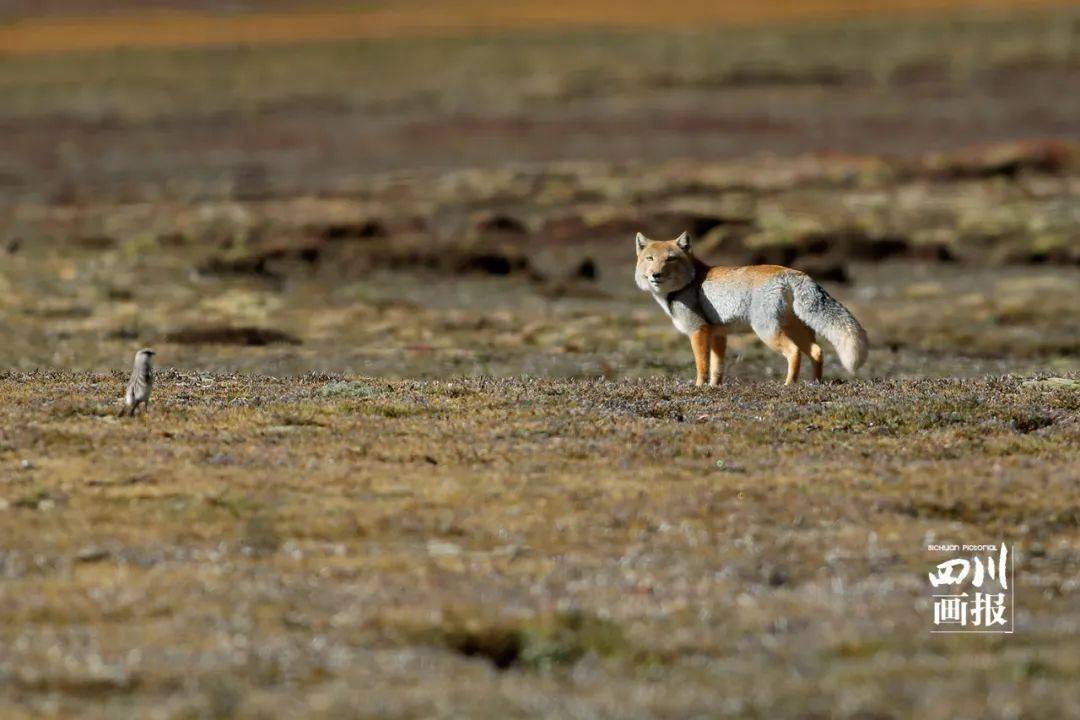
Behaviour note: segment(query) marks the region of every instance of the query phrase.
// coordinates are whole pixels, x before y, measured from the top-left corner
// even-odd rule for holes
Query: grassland
[[[529,2],[504,7],[518,25],[478,34],[192,49],[157,47],[4,57],[0,62],[0,596],[0,717],[311,718],[1077,717],[1080,417],[1080,15],[1075,11],[732,28],[523,27]],[[714,263],[778,262],[808,270],[866,324],[873,349],[860,378],[845,377],[827,347],[826,383],[781,387],[783,360],[751,337],[733,337],[723,387],[692,388],[688,344],[632,281],[634,231],[662,237],[690,229],[702,257]],[[1002,636],[932,636],[928,542],[1003,542],[1016,553],[1016,633]],[[160,373],[149,418],[115,417],[132,352],[148,344],[157,349]],[[598,3],[557,4],[552,13],[595,13]]]
[[[838,24],[658,31],[602,28],[421,39],[186,49],[142,49],[6,58],[0,65],[5,155],[0,161],[0,197],[63,203],[108,200],[148,201],[263,196],[351,195],[357,183],[373,173],[577,161],[662,163],[674,157],[704,161],[769,154],[785,158],[809,152],[909,156],[1013,138],[1080,137],[1077,10],[1064,9],[1047,14],[959,16],[955,19],[863,20]]]
[[[57,372],[3,375],[2,483],[0,669],[5,715],[47,711],[62,715],[196,717],[567,717],[807,716],[952,718],[992,701],[991,716],[1068,716],[1076,709],[1077,438],[1078,380],[878,380],[788,388],[761,380],[702,390],[668,381],[508,380],[397,381],[321,375],[286,380],[248,374],[164,373],[149,421],[112,418],[122,375]],[[999,540],[1016,543],[1019,629],[1015,636],[934,639],[930,634],[926,542]]]
[[[645,0],[626,0],[616,5],[602,2],[558,2],[531,0],[493,3],[482,0],[466,0],[449,4],[424,0],[394,0],[390,2],[308,3],[282,1],[230,3],[226,9],[204,0],[179,4],[161,1],[155,6],[128,0],[108,0],[88,9],[80,2],[54,2],[43,6],[15,1],[0,9],[0,19],[10,18],[8,25],[0,25],[0,46],[4,55],[30,55],[154,47],[191,47],[280,44],[457,36],[476,37],[476,33],[586,28],[646,28],[654,30],[724,26],[757,26],[765,23],[822,22],[887,15],[906,16],[978,9],[986,13],[1063,7],[1061,0],[864,0],[807,0],[797,3],[769,0],[753,3],[656,3]]]

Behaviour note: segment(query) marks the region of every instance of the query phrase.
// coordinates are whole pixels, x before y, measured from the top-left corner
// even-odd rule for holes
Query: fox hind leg
[[[781,329],[771,336],[760,337],[766,345],[783,355],[787,359],[788,367],[785,385],[794,384],[797,380],[801,365],[801,355],[798,345]]]
[[[814,381],[820,381],[822,377],[823,359],[823,352],[821,346],[816,341],[814,332],[800,320],[793,318],[784,328],[784,332],[798,347],[800,352],[808,356],[812,363]]]
[[[797,381],[801,363],[800,349],[797,343],[787,334],[786,330],[791,324],[789,315],[788,322],[784,322],[785,318],[782,305],[776,308],[771,308],[764,304],[752,310],[751,327],[758,336],[768,347],[785,356],[788,362],[788,369],[785,384],[790,385]]]
[[[813,376],[815,381],[819,382],[822,380],[823,366],[823,352],[821,346],[814,341],[811,345],[809,355],[813,364]]]
[[[791,385],[797,382],[801,366],[801,354],[798,347],[791,338],[784,335],[782,339],[780,352],[786,357],[788,364],[788,368],[785,385]]]

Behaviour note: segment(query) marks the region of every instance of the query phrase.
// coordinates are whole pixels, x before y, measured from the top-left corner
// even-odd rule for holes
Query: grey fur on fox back
[[[652,295],[672,320],[677,329],[690,337],[697,366],[697,383],[703,384],[707,372],[712,385],[721,380],[727,330],[751,328],[764,343],[788,358],[788,384],[797,380],[801,353],[809,356],[813,362],[815,380],[821,377],[822,353],[814,334],[824,336],[835,348],[844,368],[853,374],[866,360],[868,343],[865,331],[852,313],[803,272],[777,265],[761,265],[737,267],[712,267],[693,256],[691,238],[685,232],[673,241],[651,241],[639,232],[635,241],[637,260],[635,277],[638,286]]]

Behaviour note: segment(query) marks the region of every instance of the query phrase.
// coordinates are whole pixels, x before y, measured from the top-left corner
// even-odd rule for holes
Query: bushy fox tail
[[[864,363],[868,352],[868,339],[864,329],[849,310],[831,296],[813,279],[802,273],[792,273],[786,277],[793,296],[793,308],[795,315],[814,331],[829,341],[837,352],[843,367],[852,374]]]

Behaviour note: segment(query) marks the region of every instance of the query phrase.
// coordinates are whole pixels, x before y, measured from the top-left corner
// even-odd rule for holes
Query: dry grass
[[[355,185],[376,172],[433,167],[493,167],[558,160],[663,161],[679,157],[703,160],[763,154],[786,157],[814,151],[912,155],[1016,136],[1077,136],[1077,11],[1068,9],[1012,15],[964,14],[947,18],[881,19],[731,29],[697,26],[686,30],[583,28],[443,37],[192,49],[142,48],[112,52],[17,56],[0,63],[0,118],[9,150],[0,161],[0,222],[8,199],[62,203],[285,197],[318,195],[351,196]],[[1011,207],[990,214],[1001,229],[1017,225]],[[1063,243],[1059,227],[1044,228],[1048,245]],[[978,231],[981,207],[963,220]]]
[[[44,372],[0,378],[1,605],[0,659],[5,711],[105,715],[150,708],[165,717],[426,716],[684,716],[715,711],[765,718],[806,714],[953,717],[999,697],[1015,714],[1068,714],[1075,700],[1076,659],[1067,639],[1077,628],[1071,595],[1078,534],[1077,381],[1032,383],[1017,379],[876,381],[783,388],[775,383],[741,382],[708,391],[669,381],[458,380],[424,382],[317,376],[290,379],[164,372],[150,420],[119,421],[110,415],[122,376]],[[999,640],[933,640],[928,632],[925,542],[930,538],[968,542],[1010,540],[1018,552],[1018,634]]]
[[[195,12],[179,7],[148,12],[136,6],[124,12],[94,17],[88,12],[37,16],[33,9],[15,23],[0,27],[0,49],[8,56],[131,48],[248,45],[473,35],[485,31],[574,29],[579,28],[683,28],[722,25],[817,22],[901,14],[935,14],[944,11],[980,10],[1009,11],[1061,7],[1060,0],[950,0],[946,3],[933,0],[808,0],[795,4],[776,0],[752,3],[657,3],[646,0],[625,0],[619,3],[529,0],[495,3],[485,0],[471,0],[449,4],[422,0],[398,0],[388,3],[363,3],[343,9],[336,7],[284,9],[276,8],[268,12]]]
[[[805,157],[761,162],[636,164],[632,169],[604,163],[379,175],[354,183],[349,196],[51,205],[24,203],[0,218],[0,232],[20,240],[0,265],[0,363],[19,368],[54,366],[91,370],[116,369],[138,346],[156,346],[167,365],[180,369],[300,374],[314,369],[380,376],[443,378],[466,376],[633,377],[682,374],[690,358],[687,342],[632,280],[634,230],[665,238],[699,226],[698,255],[715,263],[778,262],[806,269],[855,312],[873,338],[867,377],[967,375],[1075,371],[1080,353],[1080,274],[1068,244],[1039,265],[1035,253],[1048,236],[1066,239],[1078,233],[1076,169],[1023,170],[1015,177],[937,178],[914,163]],[[728,373],[739,379],[774,377],[784,362],[751,336],[734,337]],[[925,234],[954,260],[949,263],[917,255]],[[898,254],[874,261],[879,244],[898,247]],[[841,372],[827,348],[828,374]]]
[[[713,31],[593,30],[181,51],[156,49],[11,58],[0,66],[1,121],[9,149],[0,162],[0,368],[0,431],[0,716],[213,718],[332,717],[1065,717],[1075,713],[1080,349],[1077,146],[1062,142],[1012,143],[954,153],[973,140],[1070,132],[1077,119],[1075,10],[1044,15]],[[783,261],[809,268],[867,325],[874,346],[862,379],[841,381],[830,349],[824,385],[780,386],[781,359],[752,338],[732,338],[726,386],[690,388],[688,343],[631,280],[633,231],[672,236],[693,229],[703,256],[716,262]],[[931,637],[927,542],[1009,542],[1016,554],[1017,634],[1000,637]],[[151,343],[162,365],[150,419],[115,418],[130,353]],[[551,18],[593,18],[600,4],[553,4]],[[496,11],[519,25],[537,5],[512,2]],[[734,5],[697,4],[699,12],[735,12]],[[421,7],[394,2],[373,14]],[[805,155],[827,147],[857,154]]]

